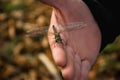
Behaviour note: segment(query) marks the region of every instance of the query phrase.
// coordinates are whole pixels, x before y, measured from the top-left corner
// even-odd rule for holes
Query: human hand
[[[43,0],[39,0],[45,3],[54,7],[53,10],[51,18],[50,26],[49,30],[48,35],[49,42],[52,52],[53,58],[57,66],[60,67],[62,75],[63,76],[65,80],[87,80],[88,78],[88,74],[91,67],[95,61],[97,56],[99,52],[101,41],[101,36],[99,28],[86,4],[81,0]],[[50,32],[54,32],[52,26],[55,25],[55,27],[59,32],[59,30],[61,27],[61,26],[58,25],[66,25],[67,23],[76,22],[81,22],[81,21],[88,25],[82,29],[67,31],[60,33],[60,38],[63,40],[60,43],[55,41],[54,34],[52,37],[49,33]],[[65,28],[65,26],[62,27],[63,28]]]
[[[98,29],[95,27],[90,27],[86,25],[86,26],[81,29],[77,29],[69,31],[65,31],[61,33],[60,32],[60,37],[62,40],[62,42],[56,42],[55,39],[55,35],[51,36],[48,36],[50,45],[51,46],[52,54],[56,64],[57,64],[58,67],[60,67],[62,73],[62,77],[63,76],[65,80],[87,80],[88,78],[88,74],[90,69],[96,58],[99,51],[100,41],[99,37],[100,37],[99,33],[99,29]],[[49,30],[49,31],[54,33],[53,27],[51,26]],[[61,26],[57,26],[57,23],[55,27],[58,31],[60,27]]]

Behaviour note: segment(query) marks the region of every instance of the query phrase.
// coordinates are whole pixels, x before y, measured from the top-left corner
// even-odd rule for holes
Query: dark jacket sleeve
[[[83,0],[87,5],[89,8],[94,18],[98,24],[102,34],[102,39],[101,50],[109,43],[113,42],[117,35],[118,36],[120,34],[120,30],[118,26],[117,22],[114,16],[114,14],[111,14],[113,13],[106,8],[99,2],[96,0]]]

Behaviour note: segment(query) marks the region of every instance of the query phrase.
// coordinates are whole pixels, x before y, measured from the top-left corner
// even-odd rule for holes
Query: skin
[[[83,22],[88,25],[84,27],[86,28],[75,30],[69,31],[66,31],[60,34],[62,39],[62,42],[64,43],[56,43],[52,35],[51,37],[48,33],[48,37],[54,60],[57,66],[60,67],[62,74],[65,80],[87,80],[88,78],[88,74],[90,69],[94,63],[99,53],[101,42],[101,34],[99,28],[90,11],[85,3],[81,0],[40,0],[40,1],[53,7],[49,31],[52,32],[53,32],[52,25],[55,25],[56,29],[59,31],[60,26],[57,25],[65,25],[72,22]],[[65,26],[61,27],[64,28]]]

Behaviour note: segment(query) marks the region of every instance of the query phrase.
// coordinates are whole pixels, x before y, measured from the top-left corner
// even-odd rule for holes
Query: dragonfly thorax
[[[62,39],[61,38],[60,33],[55,33],[55,42],[60,43],[62,43]]]

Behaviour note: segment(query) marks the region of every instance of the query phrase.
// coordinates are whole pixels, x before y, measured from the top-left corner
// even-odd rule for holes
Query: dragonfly
[[[59,32],[56,28],[54,24],[52,27],[53,31],[53,33],[48,31],[48,27],[36,27],[31,29],[27,31],[27,36],[30,37],[40,37],[42,35],[47,34],[45,33],[52,34],[53,34],[55,39],[55,42],[60,43],[62,43],[62,39],[60,35],[62,32],[67,31],[77,30],[82,29],[86,26],[87,26],[85,23],[81,22],[73,22],[75,23],[70,23],[66,25],[58,25],[59,29]]]

